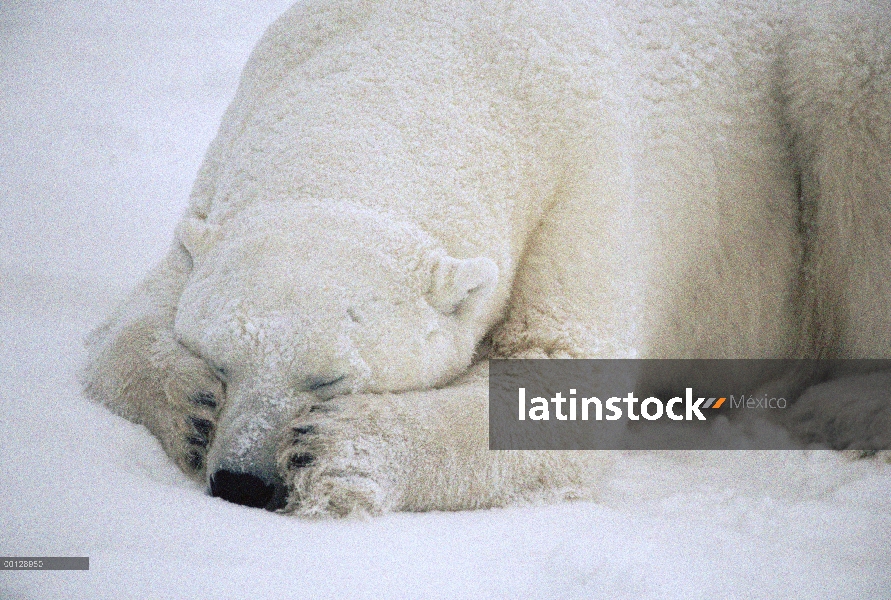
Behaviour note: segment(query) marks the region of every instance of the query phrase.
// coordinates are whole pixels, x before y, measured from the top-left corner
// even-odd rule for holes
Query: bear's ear
[[[498,277],[498,268],[494,261],[484,257],[469,259],[457,259],[445,255],[436,261],[432,270],[432,283],[426,297],[430,305],[447,315],[463,315],[473,313],[479,306],[494,290]]]
[[[207,223],[206,219],[191,216],[187,216],[182,219],[176,229],[175,235],[180,242],[194,259],[204,253],[210,246],[214,237],[215,227]]]

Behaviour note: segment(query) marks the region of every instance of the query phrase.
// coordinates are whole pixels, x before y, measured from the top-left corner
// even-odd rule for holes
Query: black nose
[[[272,499],[275,491],[275,485],[265,483],[262,479],[248,473],[238,473],[225,470],[218,470],[211,477],[210,481],[211,495],[238,504],[251,507],[266,507]]]

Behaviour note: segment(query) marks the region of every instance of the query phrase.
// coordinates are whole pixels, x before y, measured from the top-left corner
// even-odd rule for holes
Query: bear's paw
[[[309,517],[337,517],[375,515],[392,509],[395,500],[394,483],[397,478],[396,462],[393,458],[394,449],[399,447],[399,428],[394,424],[381,396],[345,396],[318,402],[307,408],[290,427],[290,438],[279,451],[278,466],[288,487],[288,503],[282,512]]]

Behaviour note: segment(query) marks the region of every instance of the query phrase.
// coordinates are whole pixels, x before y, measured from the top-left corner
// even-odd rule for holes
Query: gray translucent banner
[[[89,570],[89,557],[0,557],[0,570]]]
[[[489,443],[492,450],[619,450],[780,449],[825,448],[860,450],[866,452],[891,449],[891,360],[489,360]]]

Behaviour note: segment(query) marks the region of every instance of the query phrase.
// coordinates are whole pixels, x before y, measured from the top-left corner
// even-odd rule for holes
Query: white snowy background
[[[178,472],[148,432],[84,400],[76,383],[84,335],[164,253],[203,154],[236,87],[241,66],[265,27],[287,6],[289,0],[1,1],[0,11],[0,556],[90,556],[90,571],[0,571],[0,597],[5,599],[248,598],[891,598],[891,465],[877,461],[852,461],[832,452],[658,454],[621,457],[605,482],[599,502],[455,513],[398,514],[367,520],[307,522],[212,499]]]

